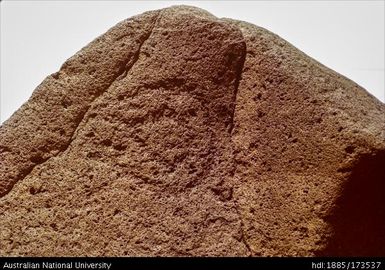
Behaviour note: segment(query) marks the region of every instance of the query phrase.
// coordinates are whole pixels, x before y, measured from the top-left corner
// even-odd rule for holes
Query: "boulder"
[[[219,19],[201,9],[185,6],[174,7],[147,12],[123,21],[93,41],[65,62],[58,72],[48,76],[35,90],[29,100],[0,127],[0,256],[340,256],[385,256],[385,106],[360,86],[319,63],[276,35],[262,28],[243,22],[227,19]]]

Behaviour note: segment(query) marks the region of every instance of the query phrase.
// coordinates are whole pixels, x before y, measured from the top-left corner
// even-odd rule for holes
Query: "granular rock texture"
[[[356,84],[322,65],[277,36],[260,27],[228,19],[218,19],[205,11],[192,7],[178,6],[146,13],[123,21],[95,40],[64,63],[59,71],[49,76],[37,87],[32,96],[0,129],[0,256],[287,256],[385,256],[385,106]]]

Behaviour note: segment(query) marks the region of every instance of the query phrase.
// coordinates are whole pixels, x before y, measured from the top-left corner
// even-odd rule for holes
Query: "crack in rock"
[[[21,181],[29,175],[34,169],[36,167],[43,164],[49,160],[49,159],[53,158],[66,151],[71,144],[78,129],[80,124],[81,123],[94,102],[108,90],[115,81],[119,79],[122,75],[125,77],[127,73],[135,64],[139,57],[140,51],[143,44],[150,36],[160,16],[161,11],[157,11],[156,18],[147,34],[142,37],[139,45],[133,57],[128,58],[121,66],[119,70],[109,85],[102,90],[97,93],[89,103],[84,111],[74,119],[74,124],[76,127],[71,134],[67,143],[60,146],[54,154],[50,156],[44,157],[40,154],[35,156],[32,156],[31,159],[35,164],[20,171],[17,178],[6,186],[5,188],[0,188],[0,198],[3,197],[9,193],[17,182]],[[59,71],[52,76],[57,78]],[[8,149],[4,145],[3,149]]]

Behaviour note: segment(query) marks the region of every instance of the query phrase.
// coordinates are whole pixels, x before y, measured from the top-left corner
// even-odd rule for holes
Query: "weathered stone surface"
[[[88,45],[67,61],[58,72],[46,78],[29,99],[0,129],[0,255],[57,256],[256,256],[385,255],[385,198],[384,194],[385,134],[385,106],[353,82],[323,66],[267,30],[242,22],[217,18],[198,8],[179,6],[143,14],[124,21]]]
[[[247,55],[238,92],[232,139],[236,150],[235,155],[238,204],[244,224],[245,236],[254,255],[384,255],[385,229],[385,169],[385,106],[356,84],[310,58],[277,36],[261,28],[242,22],[229,21],[241,28],[247,45]]]

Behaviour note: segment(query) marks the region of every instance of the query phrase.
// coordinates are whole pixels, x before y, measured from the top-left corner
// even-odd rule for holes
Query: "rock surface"
[[[317,62],[277,36],[260,27],[228,19],[218,19],[205,11],[192,7],[179,6],[145,13],[121,22],[66,61],[58,72],[47,77],[37,88],[31,97],[0,129],[0,256],[290,256],[385,255],[385,106],[356,84]]]

